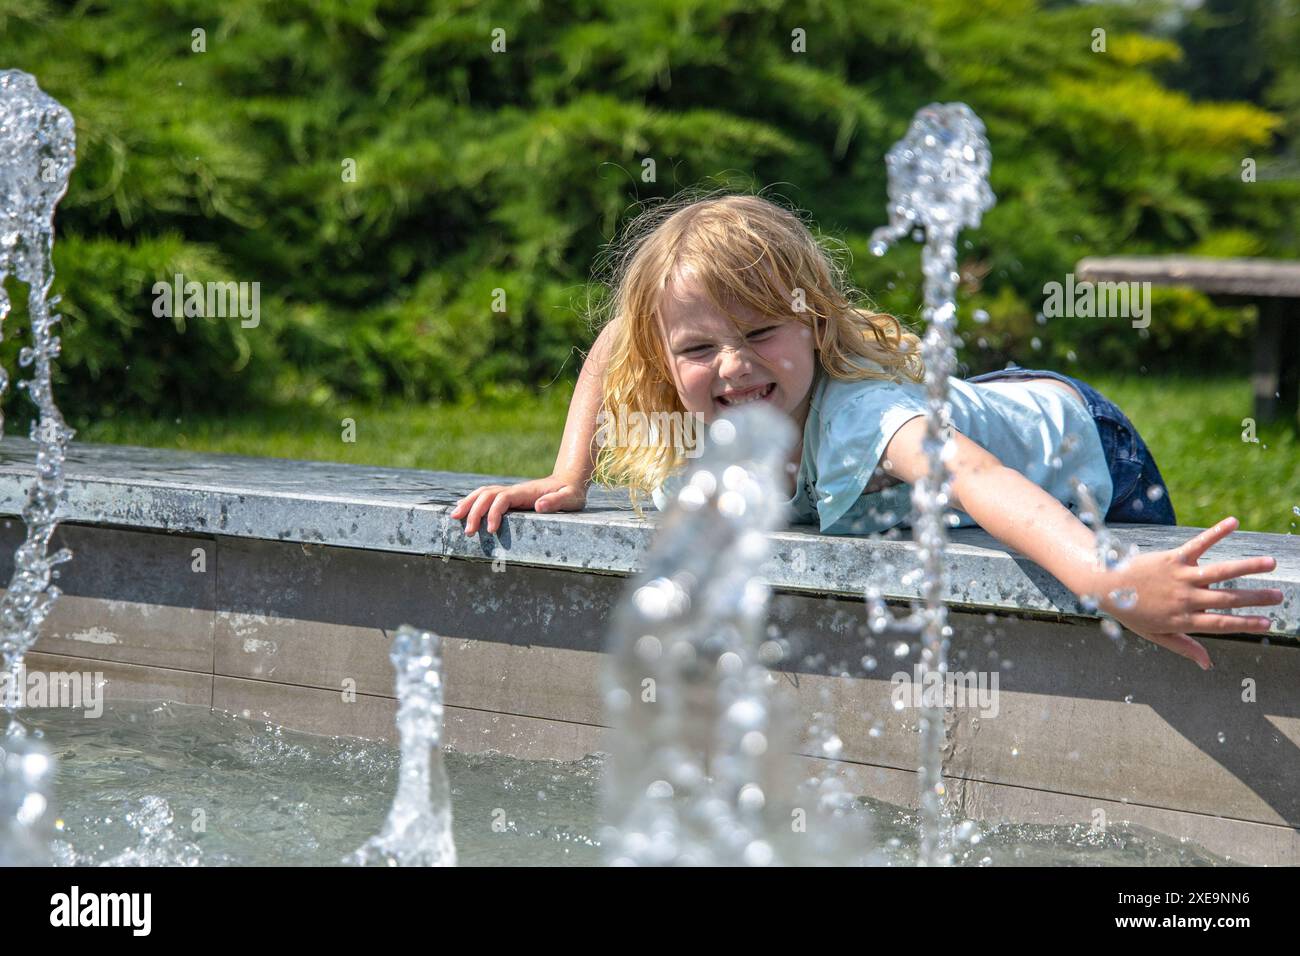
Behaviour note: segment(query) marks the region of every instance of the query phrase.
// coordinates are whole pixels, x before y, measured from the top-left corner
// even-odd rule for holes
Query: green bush
[[[1240,158],[1268,153],[1282,118],[1246,103],[1195,102],[1157,79],[1181,58],[1177,44],[1155,36],[1146,12],[1127,6],[1039,4],[1030,0],[831,0],[817,3],[583,0],[569,6],[401,0],[232,0],[218,8],[193,0],[77,3],[0,0],[6,66],[27,70],[77,117],[79,163],[59,212],[56,287],[66,317],[58,394],[71,420],[127,403],[152,412],[257,403],[272,395],[320,403],[354,398],[463,399],[498,381],[536,389],[579,368],[572,349],[590,341],[582,309],[594,260],[636,204],[706,181],[748,188],[771,184],[853,254],[852,277],[880,306],[913,318],[919,309],[919,270],[914,248],[877,260],[866,253],[866,236],[885,219],[884,154],[926,102],[966,100],[986,122],[994,151],[992,185],[1000,201],[960,250],[965,310],[988,309],[990,324],[964,328],[972,366],[1094,359],[1113,369],[1163,362],[1213,362],[1244,353],[1249,320],[1182,293],[1166,297],[1146,339],[1072,323],[1037,325],[1044,282],[1061,280],[1084,255],[1247,247],[1258,255],[1295,256],[1296,182],[1282,177],[1242,184]],[[155,320],[147,290],[179,270],[189,278],[261,283],[263,319],[255,330],[231,320]],[[1096,27],[1108,30],[1105,54],[1090,49]],[[506,50],[493,52],[493,30],[505,31]],[[192,50],[194,30],[206,30],[204,52]],[[1281,85],[1269,100],[1291,108]],[[792,49],[802,29],[807,52]]]

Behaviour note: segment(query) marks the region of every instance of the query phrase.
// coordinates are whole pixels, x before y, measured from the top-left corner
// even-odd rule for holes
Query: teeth
[[[750,396],[742,399],[734,399],[719,398],[723,403],[730,407],[735,407],[752,402],[760,400],[766,395],[772,386],[770,384],[759,389]]]

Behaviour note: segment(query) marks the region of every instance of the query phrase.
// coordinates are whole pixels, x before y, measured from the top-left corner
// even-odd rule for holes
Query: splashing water
[[[0,740],[0,867],[44,865],[48,863],[48,839],[51,834],[48,789],[53,763],[44,747],[22,733],[6,733]],[[21,727],[15,719],[10,727]]]
[[[916,532],[920,560],[924,569],[921,672],[946,673],[946,652],[951,631],[942,597],[945,576],[943,561],[947,538],[943,517],[950,498],[945,459],[951,451],[948,418],[948,380],[956,364],[952,342],[956,316],[956,242],[959,229],[978,227],[983,215],[996,201],[988,185],[991,154],[983,123],[966,104],[932,104],[918,111],[905,137],[893,146],[886,157],[888,173],[889,225],[873,231],[870,250],[878,257],[903,236],[923,231],[924,315],[927,327],[922,345],[928,406],[925,448],[930,467],[927,475],[914,484],[912,502],[917,515]],[[938,843],[944,830],[942,764],[944,709],[940,706],[927,706],[921,710],[920,794],[921,846],[919,862],[926,866],[941,862]]]
[[[22,511],[28,533],[15,553],[15,569],[0,606],[0,678],[9,688],[22,685],[23,661],[60,590],[52,581],[59,576],[53,567],[72,558],[68,548],[47,556],[58,504],[64,494],[62,467],[66,446],[75,432],[66,426],[51,394],[51,360],[59,355],[60,341],[50,331],[60,316],[51,315],[47,297],[52,281],[53,218],[55,206],[65,193],[75,160],[75,126],[70,112],[39,89],[33,77],[19,70],[0,71],[0,335],[11,305],[4,283],[10,275],[27,284],[32,345],[20,350],[19,365],[36,367],[33,379],[19,382],[39,409],[39,420],[33,423],[29,437],[38,443],[37,475]],[[22,693],[5,694],[0,722],[3,734],[0,756],[0,861],[38,863],[48,855],[42,833],[48,807],[44,782],[52,770],[50,757],[37,742],[24,739],[27,732],[14,713],[22,705]],[[8,385],[8,374],[0,367],[0,399]],[[0,438],[5,423],[0,411]]]
[[[397,672],[396,687],[399,704],[397,717],[401,754],[397,792],[382,832],[371,838],[345,862],[362,866],[456,866],[456,852],[453,839],[450,789],[441,751],[444,708],[441,669],[441,637],[403,624],[397,632],[390,657]]]
[[[10,302],[2,282],[11,275],[27,284],[33,344],[20,350],[19,365],[36,367],[33,379],[19,382],[39,408],[39,421],[33,424],[30,437],[38,443],[37,476],[22,512],[27,528],[26,539],[16,552],[14,574],[0,606],[0,646],[5,672],[16,682],[25,653],[35,641],[40,626],[61,590],[50,581],[59,574],[51,568],[73,556],[66,548],[47,558],[47,547],[55,527],[55,510],[64,493],[62,468],[66,446],[75,431],[66,426],[51,394],[51,360],[59,354],[60,340],[50,332],[60,317],[51,313],[47,297],[52,280],[53,217],[55,206],[65,193],[75,160],[75,128],[70,112],[38,88],[33,77],[18,70],[0,71],[0,324],[9,313]],[[8,383],[8,375],[0,368],[0,398]]]
[[[758,404],[744,407],[711,425],[705,451],[669,509],[643,571],[629,585],[612,618],[610,666],[605,676],[606,709],[615,731],[603,787],[605,826],[600,837],[609,863],[616,865],[761,865],[839,861],[858,862],[868,843],[863,819],[852,814],[852,801],[833,777],[807,781],[801,793],[794,785],[795,722],[786,701],[774,696],[775,677],[763,663],[762,641],[770,592],[759,571],[768,556],[767,532],[781,529],[788,517],[776,481],[796,437],[790,420]]]
[[[167,800],[157,794],[140,797],[125,815],[125,822],[135,834],[134,845],[98,865],[105,867],[148,867],[173,866],[196,867],[205,862],[198,846],[179,838],[172,828],[174,817],[173,811]],[[61,849],[65,855],[61,865],[85,865],[68,846]]]
[[[1139,546],[1133,543],[1125,544],[1111,531],[1104,521],[1098,504],[1085,483],[1072,476],[1071,481],[1076,499],[1079,503],[1079,518],[1085,525],[1094,530],[1097,568],[1109,573],[1120,570],[1141,552]],[[1118,589],[1110,592],[1109,596],[1120,609],[1130,609],[1138,604],[1138,593],[1132,589]],[[1103,616],[1101,623],[1102,630],[1122,651],[1123,645],[1123,631],[1118,622],[1108,616]],[[1101,605],[1097,595],[1082,595],[1081,605],[1086,612],[1096,612]]]

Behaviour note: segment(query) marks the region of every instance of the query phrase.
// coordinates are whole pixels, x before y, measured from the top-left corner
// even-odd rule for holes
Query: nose
[[[753,368],[750,349],[746,344],[735,348],[723,346],[719,351],[719,357],[718,374],[720,378],[731,380],[742,380],[750,374]]]

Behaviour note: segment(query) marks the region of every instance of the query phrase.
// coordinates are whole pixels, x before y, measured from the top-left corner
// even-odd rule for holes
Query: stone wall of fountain
[[[639,522],[617,494],[598,491],[582,514],[510,514],[500,538],[466,539],[445,515],[483,476],[298,463],[279,472],[262,459],[153,453],[115,470],[91,446],[72,446],[69,463],[68,517],[53,539],[77,552],[77,564],[27,661],[30,669],[103,672],[108,698],[166,699],[205,705],[311,732],[397,739],[391,642],[393,621],[416,621],[442,634],[446,746],[471,753],[494,748],[524,758],[572,759],[611,747],[601,688],[608,659],[603,645],[629,574],[649,551],[657,522]],[[952,668],[1001,670],[998,715],[956,708],[942,770],[954,816],[1091,826],[1097,811],[1249,862],[1300,864],[1300,800],[1288,784],[1300,771],[1300,721],[1290,689],[1300,677],[1300,576],[1300,542],[1283,536],[1237,534],[1209,554],[1215,561],[1265,549],[1279,558],[1278,570],[1258,580],[1289,595],[1268,642],[1254,636],[1207,637],[1216,670],[1189,678],[1185,661],[1132,640],[1121,652],[1089,613],[976,528],[950,531],[948,601]],[[774,693],[805,721],[821,713],[840,743],[810,732],[795,746],[795,768],[808,776],[836,775],[851,790],[902,806],[916,806],[917,709],[893,707],[891,678],[920,664],[915,645],[897,657],[898,642],[871,629],[861,590],[872,585],[891,606],[921,600],[898,570],[916,566],[915,546],[907,540],[871,542],[795,531],[770,534],[768,639],[783,646]],[[28,447],[11,456],[1,445],[0,498],[19,505],[32,468]],[[1124,525],[1115,535],[1146,549],[1165,546],[1187,530]],[[0,573],[24,531],[20,522],[0,520]],[[1259,703],[1243,705],[1242,681],[1254,680]],[[105,459],[142,453],[104,446]],[[349,498],[347,489],[364,485],[366,498]]]

